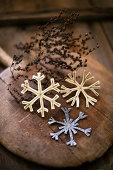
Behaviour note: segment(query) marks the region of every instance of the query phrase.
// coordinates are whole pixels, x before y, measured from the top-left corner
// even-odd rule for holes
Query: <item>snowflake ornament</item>
[[[55,109],[55,104],[58,107],[60,107],[61,104],[55,101],[60,97],[57,95],[55,95],[54,98],[51,98],[45,95],[46,92],[53,90],[59,93],[60,91],[57,87],[61,86],[58,84],[60,83],[55,83],[54,80],[54,78],[50,79],[51,83],[51,85],[47,88],[43,90],[42,89],[41,81],[46,77],[43,74],[42,76],[40,72],[38,72],[36,77],[34,74],[32,77],[32,79],[35,79],[38,83],[38,90],[36,90],[30,87],[29,84],[28,80],[25,80],[23,85],[22,83],[21,86],[22,88],[23,86],[23,90],[20,92],[23,94],[27,92],[28,91],[33,93],[37,96],[35,97],[30,101],[22,101],[22,104],[26,105],[24,107],[25,111],[28,107],[29,108],[31,113],[33,110],[32,104],[33,105],[39,98],[40,102],[40,107],[37,111],[39,114],[40,112],[42,117],[46,116],[44,114],[44,112],[48,112],[48,109],[44,107],[44,103],[43,99],[44,99],[50,102],[51,104],[51,109]]]
[[[53,139],[58,140],[59,135],[63,134],[61,133],[68,134],[69,132],[70,137],[70,141],[68,142],[66,142],[66,144],[71,146],[75,146],[78,144],[74,141],[73,134],[77,134],[77,131],[79,131],[83,132],[86,136],[90,136],[90,133],[92,129],[91,128],[83,129],[79,127],[78,121],[83,119],[87,117],[88,116],[83,113],[84,112],[79,112],[79,114],[78,118],[74,120],[69,118],[69,113],[71,109],[69,108],[61,108],[64,113],[65,113],[65,117],[64,122],[61,122],[56,120],[52,117],[51,117],[49,122],[48,123],[48,124],[52,124],[56,123],[61,125],[63,125],[59,127],[59,130],[61,130],[55,133],[50,133],[50,135]]]
[[[92,79],[94,79],[93,75],[92,77],[90,77],[91,73],[90,72],[86,73],[86,72],[84,69],[82,80],[80,85],[76,80],[76,71],[73,72],[73,74],[72,76],[69,72],[68,77],[70,77],[65,80],[65,81],[69,83],[74,85],[76,87],[72,88],[68,88],[63,85],[61,86],[62,90],[61,89],[60,93],[66,93],[63,96],[64,98],[71,94],[72,92],[76,92],[75,95],[66,101],[68,104],[68,102],[72,102],[71,105],[72,107],[76,102],[76,107],[79,107],[79,98],[81,92],[84,96],[86,100],[86,107],[89,107],[89,103],[90,104],[94,105],[97,101],[97,100],[86,93],[86,90],[90,90],[91,91],[97,96],[99,95],[96,91],[96,89],[100,89],[100,85],[99,87],[100,81],[96,81],[96,82],[88,86],[85,86],[86,82],[87,82]]]

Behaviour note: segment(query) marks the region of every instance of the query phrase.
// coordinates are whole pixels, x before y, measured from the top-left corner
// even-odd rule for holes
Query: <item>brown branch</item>
[[[0,47],[0,64],[1,62],[4,66],[9,67],[10,66],[12,62],[12,58]]]

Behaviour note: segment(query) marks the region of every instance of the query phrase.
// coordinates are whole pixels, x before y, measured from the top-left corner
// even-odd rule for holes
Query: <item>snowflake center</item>
[[[40,93],[39,91],[39,96],[41,97],[43,95],[42,90]]]
[[[67,121],[66,125],[65,125],[67,130],[71,129],[70,128],[70,123],[68,122]]]
[[[80,84],[78,85],[78,89],[81,93],[84,88],[82,84]]]

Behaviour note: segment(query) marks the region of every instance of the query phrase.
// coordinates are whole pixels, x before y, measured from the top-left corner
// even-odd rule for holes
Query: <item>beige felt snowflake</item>
[[[73,92],[76,92],[75,95],[66,101],[68,104],[68,102],[72,102],[71,105],[72,107],[76,102],[76,107],[79,107],[80,94],[81,92],[84,96],[86,100],[86,107],[89,107],[89,103],[90,104],[94,105],[97,101],[97,100],[86,93],[86,90],[90,90],[91,91],[97,96],[99,95],[96,91],[96,89],[100,89],[100,85],[99,87],[100,82],[98,81],[90,85],[86,86],[85,87],[86,82],[87,82],[95,77],[90,77],[91,73],[90,72],[86,73],[86,72],[84,69],[82,80],[80,84],[77,82],[76,77],[76,71],[73,72],[73,75],[69,74],[68,75],[69,79],[68,77],[65,81],[69,83],[74,85],[76,87],[72,88],[68,88],[63,85],[61,86],[62,90],[59,92],[64,93],[66,93],[62,96],[65,97],[69,95]]]
[[[36,77],[34,74],[32,77],[32,79],[35,79],[38,83],[38,90],[36,90],[30,87],[29,84],[28,80],[25,80],[23,85],[22,83],[21,86],[22,88],[23,86],[23,90],[20,92],[23,94],[27,92],[28,91],[34,93],[36,96],[30,101],[22,101],[22,104],[26,105],[24,107],[25,111],[28,107],[29,108],[31,113],[33,110],[32,104],[33,105],[39,98],[40,102],[40,108],[36,111],[39,113],[41,113],[41,116],[44,117],[44,111],[47,112],[48,112],[48,109],[44,107],[44,103],[43,99],[44,99],[50,102],[51,104],[51,109],[55,109],[55,104],[58,107],[60,107],[61,104],[55,101],[60,97],[57,95],[55,95],[54,98],[51,98],[45,95],[45,93],[47,93],[49,91],[53,90],[59,93],[60,91],[57,87],[61,86],[58,84],[60,83],[55,83],[54,80],[54,78],[50,79],[51,83],[51,85],[47,88],[43,90],[42,89],[41,81],[46,77],[43,74],[42,76],[40,72],[38,72]]]

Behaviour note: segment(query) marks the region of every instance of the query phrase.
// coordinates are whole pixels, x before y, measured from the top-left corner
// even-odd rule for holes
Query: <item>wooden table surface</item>
[[[103,65],[113,74],[113,30],[113,22],[111,21],[105,21],[93,22],[89,21],[91,22],[82,22],[75,24],[75,30],[76,32],[76,28],[79,33],[83,33],[91,31],[95,36],[100,45],[100,48],[91,55],[95,58]],[[17,52],[15,48],[15,44],[21,41],[26,41],[28,36],[29,35],[36,30],[36,26],[18,27],[14,26],[6,27],[1,26],[3,27],[0,27],[0,45],[10,56],[14,56],[12,55]],[[47,169],[52,169],[48,167],[44,167],[40,165],[37,165],[33,163],[27,161],[11,153],[1,145],[0,146],[0,170],[26,170]],[[111,148],[99,159],[91,163],[87,163],[75,169],[82,170],[108,170],[112,170],[113,168],[113,146],[111,146]],[[6,68],[2,65],[0,65],[0,72]],[[93,46],[93,42],[92,41],[91,46]]]

